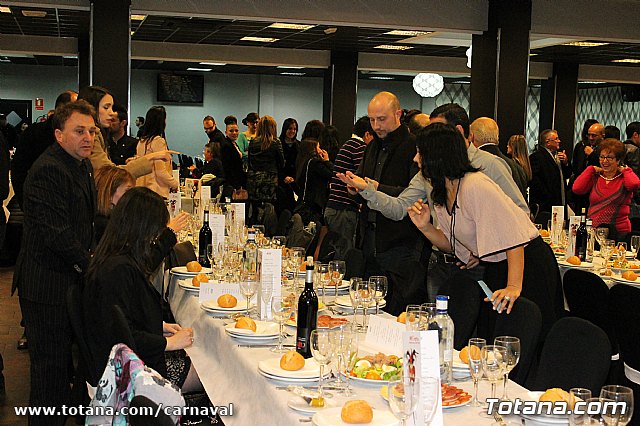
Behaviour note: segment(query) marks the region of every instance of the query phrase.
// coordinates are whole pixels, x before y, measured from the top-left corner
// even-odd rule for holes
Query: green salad
[[[402,376],[402,358],[392,355],[387,355],[380,353],[376,355],[371,355],[356,359],[354,366],[350,372],[349,376],[370,380],[381,380],[386,381],[398,379]]]

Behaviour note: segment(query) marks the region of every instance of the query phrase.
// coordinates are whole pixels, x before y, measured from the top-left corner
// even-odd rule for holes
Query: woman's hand
[[[175,324],[167,323],[163,321],[163,335],[166,337],[170,336],[176,333],[182,329],[181,325]]]
[[[422,198],[406,209],[411,220],[417,228],[423,232],[430,224],[431,213],[428,205],[423,203]]]
[[[171,229],[176,234],[181,231],[185,227],[187,223],[189,218],[189,214],[186,212],[181,212],[176,216],[172,219],[170,221],[167,227]]]
[[[362,178],[349,171],[348,170],[345,174],[341,173],[337,173],[336,176],[344,183],[349,187],[354,188],[357,190],[362,190],[366,189],[367,185],[368,185],[366,181]]]
[[[171,161],[171,155],[174,154],[179,154],[179,152],[170,150],[161,150],[163,151],[154,152],[144,155],[144,158],[148,159],[150,161],[160,160],[163,161]]]
[[[457,266],[459,266],[461,270],[462,269],[471,269],[477,266],[480,262],[479,258],[472,254],[471,254],[469,259],[467,263],[465,264],[461,262],[457,262]]]
[[[626,166],[619,166],[618,168],[618,172],[620,173],[625,172],[623,171],[629,167]]]
[[[327,151],[322,149],[320,149],[319,154],[320,158],[324,161],[328,161],[329,160],[329,156]]]
[[[293,183],[294,182],[294,178],[290,176],[286,176],[284,179],[284,183],[287,184]]]
[[[166,337],[167,343],[165,351],[172,351],[182,349],[192,345],[194,340],[192,328],[184,328],[171,335],[173,336]]]
[[[521,290],[518,286],[512,285],[508,285],[504,288],[493,292],[491,299],[487,298],[483,300],[492,302],[494,311],[500,306],[498,313],[502,313],[506,307],[507,311],[506,312],[508,315],[511,311],[518,297],[520,296]]]

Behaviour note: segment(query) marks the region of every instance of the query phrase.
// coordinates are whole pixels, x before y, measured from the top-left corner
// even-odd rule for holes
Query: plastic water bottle
[[[438,295],[436,298],[436,315],[434,321],[438,328],[439,338],[439,358],[441,382],[445,384],[451,384],[452,380],[453,351],[454,329],[454,324],[448,313],[448,296]]]

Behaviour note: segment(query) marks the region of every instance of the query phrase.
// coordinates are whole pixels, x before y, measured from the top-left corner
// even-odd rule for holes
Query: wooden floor
[[[13,268],[0,268],[0,349],[4,362],[4,369],[3,373],[5,377],[7,398],[5,403],[0,406],[0,425],[10,425],[14,426],[27,424],[26,418],[17,417],[14,413],[14,406],[28,406],[29,394],[29,360],[28,351],[19,351],[16,347],[17,341],[22,334],[22,327],[20,327],[21,314],[17,295],[10,297],[13,272]]]

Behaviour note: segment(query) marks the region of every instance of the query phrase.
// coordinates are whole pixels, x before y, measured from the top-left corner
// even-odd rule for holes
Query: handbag
[[[248,198],[248,191],[241,187],[233,190],[232,196],[232,200],[243,201],[247,200]]]

